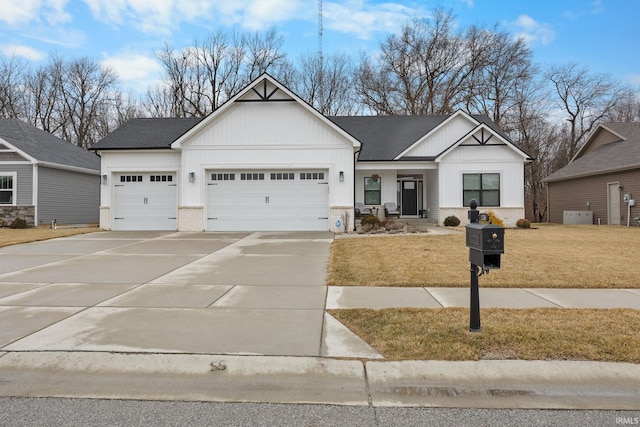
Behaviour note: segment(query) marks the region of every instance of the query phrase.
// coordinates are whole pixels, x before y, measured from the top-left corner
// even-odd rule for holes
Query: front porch
[[[427,219],[431,224],[439,222],[438,207],[438,176],[437,169],[425,169],[424,167],[398,170],[385,170],[381,164],[376,170],[356,170],[355,199],[356,203],[361,203],[372,212],[372,214],[383,220],[386,216],[384,207],[385,203],[394,203],[399,211],[399,219],[405,220],[410,219]]]

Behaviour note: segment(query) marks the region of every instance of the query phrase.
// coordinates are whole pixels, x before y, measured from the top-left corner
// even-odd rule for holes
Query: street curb
[[[238,355],[106,353],[102,352],[8,352],[0,355],[0,397],[55,397],[230,402],[299,403],[369,406],[403,406],[426,407],[599,409],[640,410],[640,365],[625,363],[562,361],[403,361],[397,362],[349,360],[313,357],[290,357]]]

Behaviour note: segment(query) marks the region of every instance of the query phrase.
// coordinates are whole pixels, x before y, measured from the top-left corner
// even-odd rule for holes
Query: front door
[[[619,183],[608,183],[608,201],[609,205],[608,210],[609,220],[609,224],[614,225],[621,225],[620,194]]]
[[[418,181],[401,181],[402,188],[401,215],[406,216],[418,215]]]

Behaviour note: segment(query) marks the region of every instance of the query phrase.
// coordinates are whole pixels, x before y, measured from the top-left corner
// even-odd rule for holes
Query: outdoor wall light
[[[195,183],[195,172],[189,172],[189,182],[193,183],[194,181]]]
[[[340,171],[339,174],[339,181],[342,182],[344,181],[344,171]]]
[[[101,183],[104,185],[108,184],[107,183],[107,176],[106,174],[101,176]]]

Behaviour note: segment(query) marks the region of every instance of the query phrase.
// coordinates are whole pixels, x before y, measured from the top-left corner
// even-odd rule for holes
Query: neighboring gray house
[[[78,224],[99,223],[100,159],[97,155],[58,138],[18,119],[0,119],[0,217],[5,227],[18,217],[26,220],[29,225],[49,223],[54,220],[59,224]]]
[[[571,217],[579,215],[588,222],[604,224],[625,225],[634,223],[633,219],[640,214],[640,207],[629,200],[640,201],[640,123],[606,123],[598,126],[568,165],[542,180],[548,184],[548,203],[549,221],[557,223],[570,222]]]

